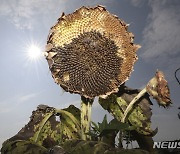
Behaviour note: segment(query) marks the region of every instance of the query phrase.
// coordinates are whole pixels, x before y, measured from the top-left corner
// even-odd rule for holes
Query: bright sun
[[[42,55],[42,54],[41,50],[39,46],[35,44],[32,44],[28,47],[27,52],[28,58],[31,60],[35,60],[39,59]]]

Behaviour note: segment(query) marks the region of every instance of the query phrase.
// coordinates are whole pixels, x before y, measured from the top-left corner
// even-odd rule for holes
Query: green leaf
[[[100,141],[93,141],[75,140],[69,140],[68,142],[67,140],[63,146],[63,147],[66,152],[70,154],[148,154],[150,153],[144,150],[138,149],[124,149],[114,148],[110,146],[110,145]]]
[[[137,105],[136,105],[130,114],[128,118],[128,120],[132,126],[134,126],[137,131],[142,134],[147,135],[154,135],[155,133],[156,132],[152,130],[150,126],[151,126],[151,120],[150,122],[151,114],[152,114],[151,111],[150,105],[151,103],[149,99],[145,96],[140,100],[141,102]],[[102,107],[110,113],[119,121],[121,121],[124,112],[130,102],[137,94],[128,94],[124,93],[126,94],[122,94],[119,96],[112,94],[105,99],[101,98],[99,98],[99,102]],[[125,100],[126,98],[126,102]]]
[[[98,123],[99,127],[99,131],[101,132],[106,128],[108,124],[107,119],[107,115],[105,115],[103,120],[102,123]]]
[[[99,130],[100,132],[99,127],[95,122],[91,121],[91,125],[94,125],[90,127],[94,129],[92,130],[99,132]],[[94,126],[94,127],[93,128],[93,126]]]
[[[120,122],[117,120],[115,119],[111,120],[108,124],[107,120],[107,116],[105,115],[103,120],[102,123],[98,123],[98,126],[96,123],[92,122],[92,125],[95,126],[91,128],[94,130],[92,130],[87,134],[93,137],[101,137],[106,136],[110,133],[116,132],[120,130],[128,130],[132,129],[131,130],[135,128],[131,126],[128,125],[130,124]]]
[[[97,124],[95,122],[91,121],[91,123],[94,127],[96,131],[97,130],[99,129]]]
[[[102,131],[101,131],[99,136],[109,135],[108,134],[110,133],[121,130],[129,130],[129,128],[133,129],[129,126],[130,125],[126,123],[122,123],[115,119],[114,119],[108,124],[107,125]]]
[[[48,150],[42,146],[32,141],[18,140],[14,141],[11,141],[4,143],[2,148],[1,150],[2,154],[31,154],[35,153],[42,154],[47,154],[48,152]]]
[[[76,140],[70,140],[64,143],[63,147],[67,153],[72,154],[99,154],[97,153],[101,154],[105,152],[106,150],[110,149],[110,146],[102,142],[92,141]]]

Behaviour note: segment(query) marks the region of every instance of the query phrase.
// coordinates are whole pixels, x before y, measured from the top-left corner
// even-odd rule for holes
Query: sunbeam
[[[27,51],[26,51],[28,59],[32,61],[37,61],[42,55],[41,47],[37,44],[36,43],[32,43],[27,46]]]
[[[31,60],[35,60],[39,59],[42,54],[40,47],[34,44],[31,44],[29,47],[27,52],[28,56]]]

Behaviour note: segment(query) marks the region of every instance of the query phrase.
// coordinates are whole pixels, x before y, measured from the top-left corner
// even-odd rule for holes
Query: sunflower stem
[[[144,89],[139,92],[137,96],[133,98],[133,99],[127,107],[124,113],[124,115],[121,121],[121,122],[125,123],[123,122],[126,122],[127,118],[128,118],[129,114],[133,108],[135,103],[143,96],[144,96],[144,95],[147,91],[146,90],[146,86]]]
[[[92,107],[93,99],[89,99],[82,96],[81,99],[81,138],[84,140],[90,139],[90,136],[86,134],[88,133],[90,129],[91,115],[91,111]]]

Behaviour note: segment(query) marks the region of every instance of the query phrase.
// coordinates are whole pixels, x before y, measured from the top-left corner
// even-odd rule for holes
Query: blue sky
[[[116,15],[130,25],[129,30],[135,34],[135,43],[139,44],[143,47],[137,52],[139,59],[136,64],[127,85],[133,88],[141,88],[153,77],[156,70],[158,69],[163,71],[169,83],[173,105],[170,109],[166,109],[160,108],[154,100],[152,110],[153,111],[152,122],[152,128],[159,127],[159,132],[154,138],[155,141],[176,139],[180,138],[180,121],[177,117],[180,97],[180,87],[174,77],[174,71],[180,67],[180,15],[180,0],[150,0],[146,1],[142,0],[52,0],[0,0],[0,88],[0,144],[8,138],[16,134],[29,120],[32,110],[35,110],[38,104],[46,104],[53,107],[62,108],[66,107],[71,104],[73,104],[80,108],[80,96],[64,92],[59,86],[54,83],[45,58],[43,57],[37,61],[30,61],[27,56],[27,45],[34,41],[39,44],[43,52],[44,50],[48,33],[51,26],[54,25],[57,19],[63,12],[67,13],[71,13],[76,9],[83,5],[88,6],[94,6],[98,4],[106,6],[107,10]],[[102,121],[103,116],[107,113],[96,102],[93,104],[92,121]],[[176,74],[180,77],[180,71]]]

